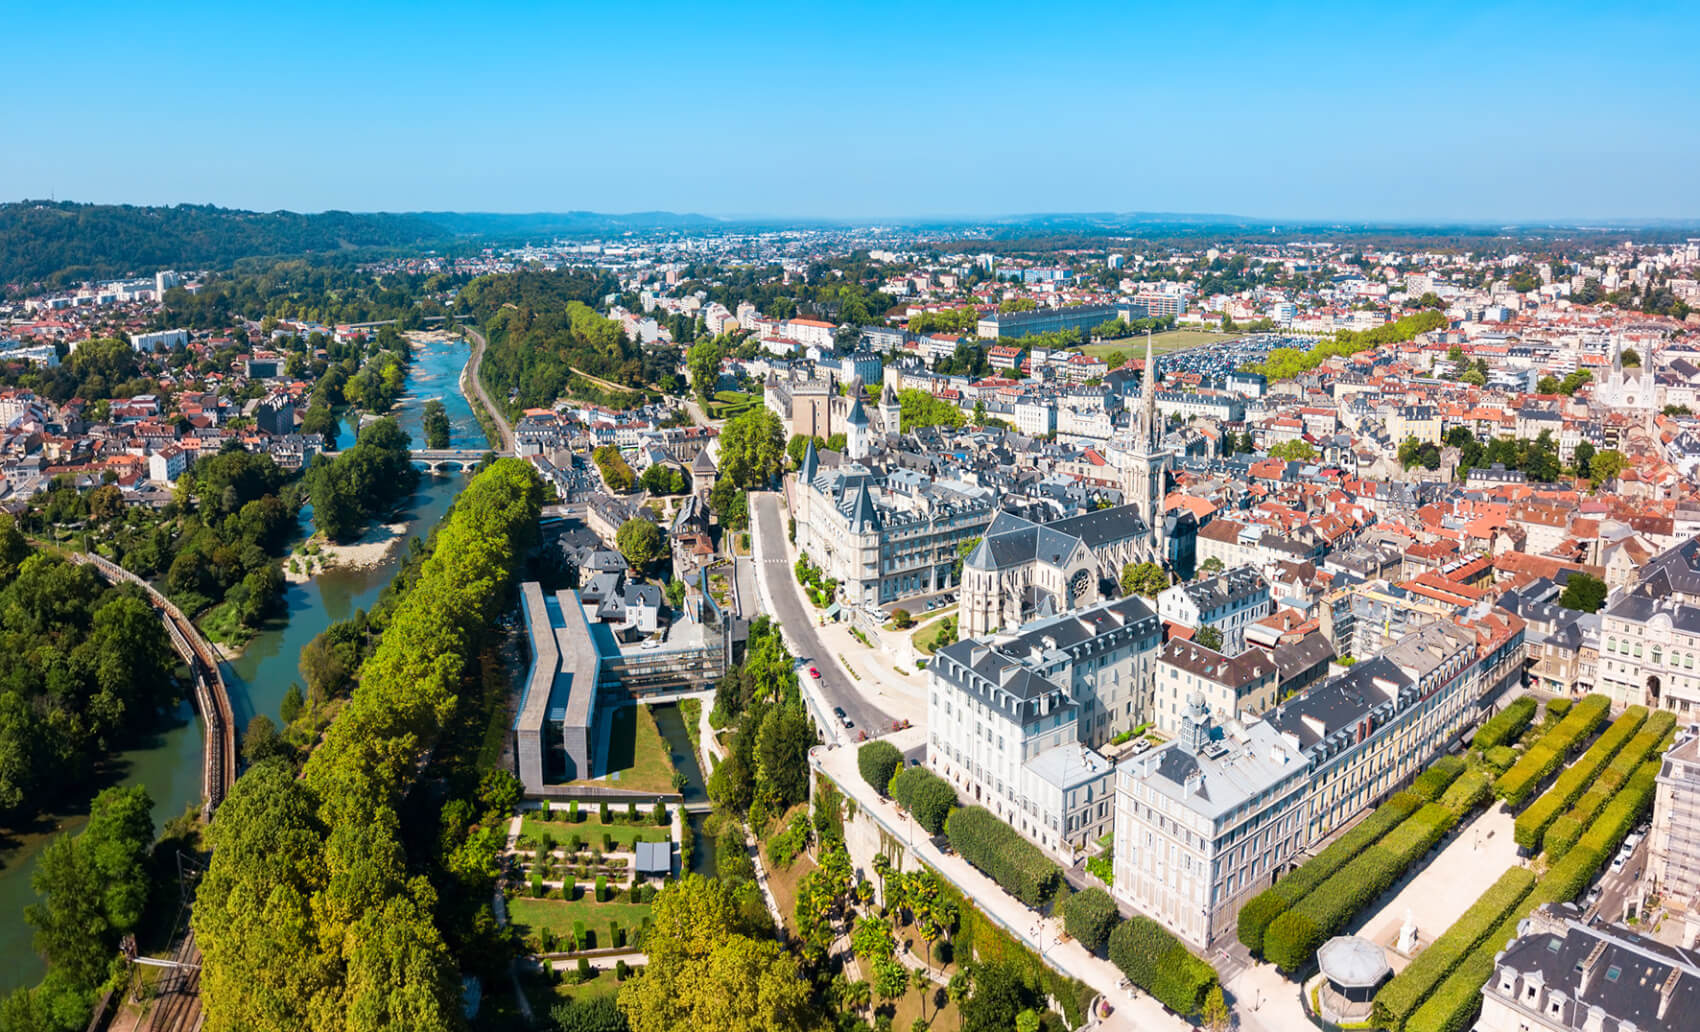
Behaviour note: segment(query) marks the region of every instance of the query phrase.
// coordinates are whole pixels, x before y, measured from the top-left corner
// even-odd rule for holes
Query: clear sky
[[[505,211],[692,211],[710,214],[869,218],[1072,211],[1215,212],[1284,219],[1507,220],[1700,217],[1700,6],[1693,3],[1334,3],[1282,4],[909,2],[849,4],[406,2],[13,4],[0,89],[0,196],[136,203],[204,202],[243,208]]]

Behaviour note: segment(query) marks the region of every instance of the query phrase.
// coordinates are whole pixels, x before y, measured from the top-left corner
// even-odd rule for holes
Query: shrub
[[[1577,849],[1590,851],[1603,857],[1612,855],[1632,828],[1650,806],[1656,786],[1655,781],[1661,762],[1658,757],[1642,765],[1623,788],[1602,810],[1578,841]]]
[[[1492,795],[1492,777],[1486,771],[1474,770],[1464,775],[1452,784],[1439,799],[1459,820],[1488,801]]]
[[[601,838],[602,848],[605,853],[613,851],[613,839],[610,831],[604,831]]]
[[[809,846],[812,825],[806,814],[799,812],[793,816],[790,822],[779,832],[768,839],[767,854],[770,860],[779,868],[788,868],[797,856]]]
[[[1538,847],[1548,826],[1585,791],[1604,767],[1635,734],[1647,717],[1647,709],[1633,705],[1627,709],[1599,738],[1578,761],[1560,774],[1549,789],[1517,817],[1514,826],[1515,841],[1523,849],[1532,851]]]
[[[629,801],[627,807],[626,814],[626,818],[627,823],[636,824],[639,820],[637,804],[633,801]]]
[[[1255,953],[1261,953],[1266,929],[1273,920],[1288,909],[1290,904],[1272,891],[1265,891],[1253,897],[1243,905],[1238,915],[1237,934],[1240,941]]]
[[[1245,904],[1239,917],[1238,936],[1254,953],[1261,951],[1265,931],[1271,922],[1415,811],[1423,802],[1412,792],[1400,792],[1391,797],[1367,817],[1315,857]]]
[[[1412,815],[1375,845],[1366,850],[1270,925],[1265,938],[1265,956],[1290,973],[1303,966],[1323,940],[1341,930],[1361,908],[1370,903],[1394,884],[1410,866],[1425,856],[1456,822],[1457,818],[1444,804],[1429,803]],[[1283,928],[1279,942],[1271,943],[1277,928]]]
[[[581,950],[587,950],[593,948],[589,935],[582,920],[575,920],[573,926],[573,933],[574,951]]]
[[[858,767],[864,781],[882,795],[886,794],[894,774],[903,762],[902,752],[889,742],[877,740],[864,743],[858,750]]]
[[[595,900],[598,902],[606,902],[608,897],[607,889],[606,876],[598,874],[595,879]]]
[[[1472,743],[1474,747],[1485,752],[1501,746],[1516,739],[1534,718],[1538,705],[1533,697],[1521,696],[1483,723],[1476,733]]]
[[[617,920],[610,920],[609,925],[609,930],[610,934],[608,944],[609,947],[617,948],[625,946],[625,938],[624,931],[619,924]]]
[[[1304,967],[1324,940],[1324,936],[1311,919],[1290,909],[1276,917],[1267,928],[1262,946],[1263,956],[1280,967],[1283,972],[1292,973]]]
[[[1466,764],[1461,756],[1446,755],[1433,762],[1429,767],[1415,778],[1411,790],[1423,800],[1430,802],[1438,800],[1442,794],[1465,770]]]
[[[956,803],[955,790],[946,779],[923,767],[907,767],[897,772],[890,782],[892,797],[899,806],[909,811],[916,821],[932,835],[937,835],[943,830],[947,816]]]
[[[616,961],[615,971],[616,981],[623,982],[629,978],[630,974],[630,968],[627,962],[623,958]]]
[[[1154,921],[1143,916],[1136,916],[1114,927],[1109,938],[1109,957],[1127,978],[1171,1010],[1183,1016],[1190,1016],[1200,1009],[1207,994],[1219,984],[1216,972],[1209,964],[1192,954],[1180,941]]]
[[[968,807],[952,810],[945,824],[951,846],[966,860],[985,873],[1007,891],[1030,906],[1038,907],[1050,898],[1061,878],[1061,871],[1039,848],[1018,834],[1015,830],[982,807]]]
[[[1503,772],[1511,767],[1517,761],[1519,754],[1515,748],[1505,745],[1500,745],[1487,750],[1483,754],[1487,763],[1498,771]]]
[[[1536,880],[1528,868],[1514,867],[1505,872],[1448,930],[1416,956],[1408,966],[1378,991],[1375,998],[1375,1024],[1391,1032],[1402,1032],[1406,1020],[1431,993],[1528,895]]]
[[[1543,835],[1541,845],[1549,862],[1555,863],[1562,859],[1581,837],[1584,827],[1584,819],[1573,813],[1560,817],[1548,826]]]
[[[1538,786],[1562,764],[1575,746],[1601,723],[1609,711],[1610,701],[1606,696],[1595,694],[1586,697],[1544,734],[1495,784],[1495,793],[1515,809],[1528,800]]]
[[[600,822],[604,825],[609,825],[612,823],[610,815],[610,809],[608,801],[604,800],[599,803],[599,816]]]
[[[1465,958],[1440,987],[1408,1019],[1407,1028],[1424,1032],[1463,1032],[1473,1022],[1480,1007],[1482,986],[1493,976],[1496,946],[1490,951],[1484,943]]]
[[[658,800],[655,804],[652,813],[652,819],[653,823],[659,826],[664,826],[668,824],[670,820],[667,805],[663,802]]]
[[[1119,911],[1111,897],[1104,890],[1093,887],[1071,896],[1062,906],[1065,930],[1088,950],[1095,953],[1104,947],[1114,926],[1120,918]]]
[[[578,824],[581,820],[581,815],[579,809],[579,803],[576,799],[569,802],[568,813],[568,823]]]
[[[1549,700],[1546,706],[1546,712],[1549,719],[1558,720],[1566,716],[1572,708],[1574,700],[1566,697],[1560,697]]]
[[[592,976],[592,970],[588,958],[580,957],[577,962],[577,977],[579,982],[582,983],[590,981]]]

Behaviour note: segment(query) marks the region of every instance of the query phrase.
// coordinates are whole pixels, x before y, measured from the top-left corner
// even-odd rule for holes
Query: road
[[[462,327],[474,344],[472,354],[462,374],[462,385],[463,393],[469,386],[495,425],[499,435],[498,450],[510,451],[515,447],[512,429],[502,412],[487,395],[479,374],[482,359],[487,343],[485,338],[478,330],[471,327]]]
[[[1595,906],[1591,910],[1599,915],[1603,922],[1611,923],[1623,920],[1625,904],[1637,898],[1640,879],[1646,868],[1650,854],[1650,836],[1644,836],[1621,871],[1613,872],[1610,864],[1615,861],[1617,853],[1607,860],[1605,871],[1595,883],[1601,894]]]
[[[820,672],[819,687],[821,694],[831,706],[843,708],[858,729],[868,730],[871,736],[891,728],[892,717],[864,698],[855,683],[818,635],[815,610],[805,604],[798,591],[792,566],[786,548],[786,521],[776,494],[752,494],[755,529],[753,536],[757,574],[762,580],[773,609],[771,615],[780,625],[793,650]]]

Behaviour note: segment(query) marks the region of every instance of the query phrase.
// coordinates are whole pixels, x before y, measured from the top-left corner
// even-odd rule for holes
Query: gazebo
[[[1336,1024],[1349,1024],[1363,1021],[1370,1016],[1376,989],[1391,972],[1381,947],[1367,939],[1355,936],[1339,936],[1329,940],[1318,950],[1317,957],[1323,980],[1318,993],[1318,1001],[1321,1018]]]

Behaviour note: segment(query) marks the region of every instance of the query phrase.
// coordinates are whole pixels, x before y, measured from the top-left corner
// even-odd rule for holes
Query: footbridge
[[[216,653],[200,632],[177,607],[141,578],[101,556],[85,553],[73,553],[70,558],[73,562],[90,566],[105,580],[112,584],[131,583],[143,588],[165,627],[174,649],[188,666],[194,679],[195,702],[205,726],[203,766],[203,816],[209,820],[236,778],[237,753],[233,712]]]

